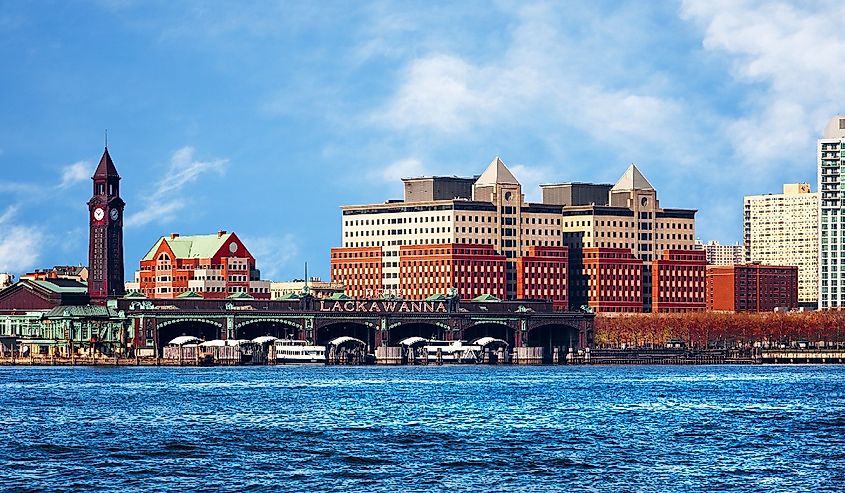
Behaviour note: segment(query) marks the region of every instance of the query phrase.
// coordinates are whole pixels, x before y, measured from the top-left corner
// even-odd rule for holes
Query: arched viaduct
[[[450,299],[439,301],[375,300],[320,300],[309,296],[298,300],[289,300],[125,299],[119,300],[119,308],[126,313],[134,333],[133,344],[137,350],[155,352],[177,336],[191,335],[205,339],[251,339],[262,335],[307,340],[321,345],[338,336],[351,336],[366,341],[370,351],[382,346],[393,346],[406,337],[417,336],[440,340],[473,340],[486,335],[502,339],[514,347],[557,347],[580,348],[591,346],[593,337],[593,313],[554,311],[551,303],[531,301],[489,301],[479,302]]]

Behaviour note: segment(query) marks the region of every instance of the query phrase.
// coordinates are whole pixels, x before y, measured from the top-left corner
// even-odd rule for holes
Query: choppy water
[[[360,368],[318,367],[204,368],[0,368],[0,491],[220,491],[314,490],[407,491],[443,490],[460,491],[845,491],[845,366],[776,366],[754,367],[703,366],[697,367],[466,367]]]

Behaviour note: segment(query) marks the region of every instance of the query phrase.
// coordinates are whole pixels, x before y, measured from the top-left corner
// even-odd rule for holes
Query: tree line
[[[798,341],[834,343],[845,343],[845,312],[833,311],[813,311],[807,312],[730,313],[714,312],[698,312],[663,314],[598,314],[595,320],[594,342],[598,347],[647,346],[662,346],[670,342],[683,342],[690,348],[725,347],[740,347],[756,344],[792,344]]]

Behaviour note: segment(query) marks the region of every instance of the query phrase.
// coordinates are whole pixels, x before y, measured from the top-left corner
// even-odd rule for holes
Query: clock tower
[[[89,215],[89,268],[88,291],[91,304],[105,304],[106,298],[124,296],[123,220],[124,203],[119,194],[119,184],[120,178],[106,147],[93,176],[93,197],[88,201]]]

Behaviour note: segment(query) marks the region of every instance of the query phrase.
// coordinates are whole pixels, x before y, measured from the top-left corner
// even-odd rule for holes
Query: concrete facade
[[[817,143],[818,182],[820,198],[819,227],[819,282],[818,305],[820,309],[845,308],[845,239],[845,184],[845,152],[845,116],[836,116],[828,122],[822,137]]]
[[[819,286],[818,282],[819,262],[819,193],[811,193],[809,183],[784,184],[782,194],[753,195],[744,197],[744,263],[760,263],[766,265],[778,265],[797,266],[799,270],[799,302],[804,305],[816,305],[818,301]]]

